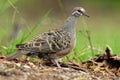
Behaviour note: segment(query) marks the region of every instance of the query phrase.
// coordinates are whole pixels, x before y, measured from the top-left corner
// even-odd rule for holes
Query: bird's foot
[[[57,59],[51,59],[51,62],[57,66],[58,68],[62,68],[61,67]]]

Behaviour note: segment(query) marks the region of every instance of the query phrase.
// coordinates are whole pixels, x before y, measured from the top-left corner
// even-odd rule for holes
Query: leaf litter
[[[7,61],[5,58],[7,57],[1,54],[0,57],[0,80],[34,80],[120,80],[120,57],[111,53],[109,48],[107,47],[104,53],[97,55],[96,54],[96,58],[93,58],[84,62],[79,63],[79,64],[68,62],[59,62],[62,67],[63,68],[58,68],[54,65],[49,62],[45,62],[41,60],[33,60],[25,58],[17,58],[11,61]]]

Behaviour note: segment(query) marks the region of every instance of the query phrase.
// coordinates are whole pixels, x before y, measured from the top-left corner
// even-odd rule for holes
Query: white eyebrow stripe
[[[78,14],[82,15],[82,13],[77,11],[75,11],[71,14],[73,15],[77,13]]]

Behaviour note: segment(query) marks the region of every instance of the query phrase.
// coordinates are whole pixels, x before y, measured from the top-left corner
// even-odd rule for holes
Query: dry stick
[[[11,32],[9,40],[11,40],[16,39],[20,32],[23,26],[24,26],[22,22],[17,22],[15,23],[14,24],[14,25],[12,33]]]
[[[79,58],[80,62],[83,62],[80,56]],[[79,31],[79,32],[85,36],[82,32],[83,31]],[[71,63],[73,63],[72,60]]]
[[[86,30],[88,31],[86,31],[89,43],[91,48],[92,56],[93,57],[94,57],[94,53],[92,44],[91,40],[90,31]]]

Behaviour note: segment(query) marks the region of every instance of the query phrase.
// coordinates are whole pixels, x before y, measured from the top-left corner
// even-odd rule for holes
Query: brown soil
[[[109,50],[110,49],[106,49],[105,53],[97,56],[97,58],[92,59],[85,62],[79,63],[81,64],[69,63],[71,62],[65,63],[61,63],[62,68],[57,68],[57,67],[50,64],[51,63],[46,63],[40,60],[29,60],[21,58],[10,61],[5,60],[5,56],[4,55],[0,55],[0,80],[120,80],[120,68],[119,70],[120,64],[120,58],[118,56],[112,55],[111,54]]]

